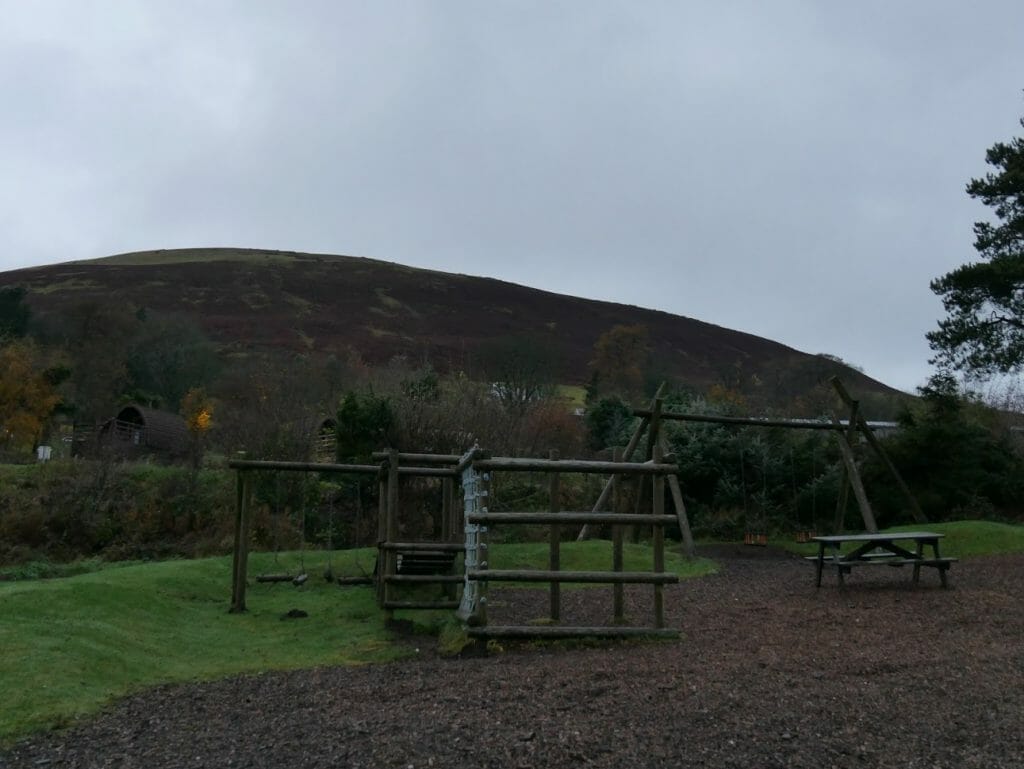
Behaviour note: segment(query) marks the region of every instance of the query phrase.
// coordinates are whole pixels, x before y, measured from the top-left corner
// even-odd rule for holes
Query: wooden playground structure
[[[688,532],[684,508],[678,504],[675,516],[664,513],[665,479],[674,479],[678,467],[664,460],[659,446],[654,447],[652,459],[645,462],[603,461],[494,457],[476,446],[464,455],[421,454],[390,451],[373,454],[381,463],[363,465],[322,463],[234,460],[228,466],[238,472],[231,612],[245,612],[254,471],[376,474],[378,481],[377,567],[373,578],[348,580],[375,584],[378,606],[390,615],[396,610],[455,609],[473,637],[675,636],[678,632],[664,627],[663,585],[678,581],[677,575],[664,571],[665,526],[678,524]],[[612,584],[614,625],[597,627],[522,624],[496,627],[487,625],[487,595],[490,582],[549,582],[550,622],[561,621],[561,585],[565,583]],[[563,473],[610,474],[599,504],[606,505],[618,477],[635,477],[651,479],[650,513],[608,511],[569,512],[561,510],[558,502],[561,477]],[[550,526],[548,570],[497,570],[490,568],[488,535],[490,525],[538,524]],[[442,479],[442,502],[440,536],[432,540],[402,541],[399,533],[401,512],[400,484],[402,477],[430,477]],[[547,476],[550,502],[548,512],[491,512],[487,506],[491,476],[494,472],[541,473]],[[608,525],[612,527],[612,558],[607,571],[565,571],[559,563],[563,528],[582,525]],[[626,527],[651,526],[653,563],[651,571],[623,571],[623,535]],[[650,626],[624,626],[623,585],[646,584],[653,588],[653,614]],[[395,594],[403,585],[444,585],[448,595],[443,599],[405,599]],[[455,479],[460,480],[463,502],[461,513],[455,505]],[[454,588],[462,585],[462,597],[456,600]],[[464,555],[460,569],[457,556]]]
[[[467,624],[469,636],[478,638],[676,636],[678,631],[665,628],[663,586],[678,581],[678,575],[665,572],[664,555],[664,527],[679,522],[679,516],[664,514],[664,478],[675,475],[676,465],[664,462],[659,450],[650,462],[638,463],[548,459],[491,458],[484,452],[472,451],[467,457],[462,474],[465,511],[465,582],[457,616]],[[549,621],[554,624],[561,620],[561,585],[565,583],[611,584],[613,588],[613,624],[605,626],[518,625],[488,626],[488,589],[491,582],[549,582]],[[612,479],[621,476],[644,476],[653,480],[652,508],[649,513],[622,514],[615,512],[567,512],[559,509],[559,486],[562,473],[612,473]],[[545,570],[496,570],[490,567],[488,535],[489,525],[538,524],[549,526],[549,568]],[[491,473],[498,472],[543,472],[549,477],[549,512],[489,512],[486,504]],[[566,571],[561,569],[560,548],[563,526],[604,524],[613,526],[611,570],[601,571]],[[652,529],[653,566],[650,571],[623,571],[623,528],[636,525],[650,525]],[[650,584],[653,588],[653,616],[650,626],[624,626],[623,588],[625,584]]]
[[[373,577],[345,579],[345,583],[375,584],[377,604],[391,618],[395,610],[454,610],[472,638],[675,636],[679,632],[665,627],[663,586],[678,581],[677,575],[665,571],[665,526],[678,525],[685,555],[694,556],[694,544],[673,457],[668,455],[663,423],[673,420],[733,425],[828,430],[837,437],[844,475],[836,511],[834,531],[841,532],[851,487],[868,533],[878,529],[856,464],[853,447],[859,433],[878,455],[906,496],[916,521],[926,522],[921,509],[861,414],[858,404],[835,378],[831,383],[850,410],[847,422],[747,418],[674,413],[664,410],[660,388],[649,408],[632,412],[641,420],[624,450],[616,450],[612,461],[547,458],[494,457],[477,446],[461,455],[409,453],[392,450],[372,454],[378,464],[351,464],[234,460],[228,466],[237,471],[237,487],[231,612],[245,612],[254,471],[376,475],[378,488],[377,559]],[[490,526],[539,525],[549,526],[547,570],[493,569],[489,555]],[[488,624],[488,594],[491,583],[523,583],[549,583],[549,624],[518,624],[494,626]],[[438,478],[442,485],[439,533],[428,539],[406,540],[401,535],[401,478]],[[549,510],[542,512],[491,511],[488,506],[492,473],[542,473],[548,480]],[[605,626],[561,626],[561,585],[568,583],[607,584],[612,586],[612,623]],[[566,571],[561,568],[561,543],[567,527],[580,527],[577,539],[587,539],[600,526],[611,526],[612,556],[607,571]],[[609,476],[591,511],[562,511],[559,501],[560,480],[565,473],[598,474]],[[623,571],[623,530],[639,526],[650,527],[654,566],[648,571]],[[651,585],[653,592],[652,620],[647,626],[625,626],[622,591],[627,584]],[[638,479],[632,512],[623,511],[619,485],[627,478]],[[404,587],[442,585],[444,597],[425,598],[400,595]],[[675,514],[665,514],[666,488]],[[646,448],[641,461],[631,461],[643,442]],[[462,509],[455,501],[456,488],[461,489]]]

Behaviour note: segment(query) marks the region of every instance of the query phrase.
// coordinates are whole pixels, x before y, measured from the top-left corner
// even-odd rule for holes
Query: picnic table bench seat
[[[867,555],[858,560],[846,561],[839,560],[838,562],[830,555],[824,556],[824,563],[829,566],[838,563],[844,566],[867,565],[886,565],[896,567],[907,565],[919,565],[941,567],[960,561],[955,557],[924,557],[920,559],[912,558],[904,558],[890,553]],[[817,561],[819,556],[803,556],[806,561]]]

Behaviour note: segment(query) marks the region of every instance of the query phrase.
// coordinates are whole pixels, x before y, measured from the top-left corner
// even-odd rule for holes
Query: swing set
[[[744,545],[764,546],[768,545],[767,524],[768,480],[768,464],[766,456],[762,455],[760,472],[761,480],[761,490],[756,517],[752,516],[748,502],[752,496],[749,492],[746,477],[746,449],[740,448],[740,476],[745,528]],[[795,453],[791,445],[789,453],[789,463],[792,499],[794,507],[794,540],[798,543],[810,542],[816,534],[814,527],[817,517],[817,445],[811,444],[811,506],[810,525],[805,527],[800,512]]]
[[[649,423],[655,431],[657,425],[664,420],[729,425],[830,431],[835,437],[842,456],[842,476],[832,532],[837,534],[843,531],[848,503],[849,491],[853,491],[866,531],[877,534],[878,528],[857,465],[853,447],[860,436],[876,454],[895,481],[906,501],[911,514],[917,523],[927,523],[927,518],[867,421],[860,413],[859,402],[852,397],[838,378],[833,376],[829,381],[850,413],[845,423],[833,418],[832,422],[807,420],[737,417],[666,412],[660,408],[660,390],[651,408],[634,410],[633,414],[643,420],[640,431]],[[767,545],[767,533],[763,530],[765,521],[766,473],[762,463],[762,498],[757,521],[751,520],[747,504],[747,485],[744,455],[741,449],[740,458],[741,484],[743,488],[745,523],[744,543],[748,545]],[[813,530],[800,528],[796,535],[797,541],[809,541],[815,534]],[[817,475],[812,488],[812,526],[817,514],[816,497]],[[816,453],[812,458],[812,473],[816,472]],[[664,442],[664,435],[657,439]]]
[[[328,473],[375,475],[378,482],[378,557],[373,576],[339,576],[334,573],[333,555],[329,555],[324,572],[324,580],[342,585],[378,584],[378,602],[384,609],[407,608],[454,608],[458,604],[450,598],[444,601],[398,601],[392,594],[395,583],[449,583],[461,578],[450,573],[456,556],[463,548],[452,541],[455,531],[452,513],[452,482],[456,475],[454,468],[444,466],[458,462],[458,455],[403,455],[393,451],[381,453],[381,464],[345,464],[233,459],[228,466],[238,472],[232,586],[231,612],[245,612],[245,602],[254,479],[256,472],[273,472],[277,474],[274,511],[272,524],[275,568],[279,563],[280,538],[277,534],[284,516],[280,509],[280,472],[309,474]],[[400,476],[441,478],[443,482],[442,542],[398,543],[397,506],[398,480]],[[301,538],[299,572],[294,574],[281,572],[257,575],[256,581],[262,583],[292,583],[298,588],[308,580],[305,558],[308,493],[306,478],[299,520]],[[328,547],[333,554],[335,519],[334,495],[329,496],[330,524],[328,531]],[[399,463],[410,458],[420,461],[414,466]]]
[[[282,522],[281,502],[280,475],[275,475],[275,486],[274,503],[270,526],[271,530],[275,572],[256,575],[256,581],[260,583],[285,583],[290,582],[296,587],[300,587],[309,579],[305,566],[306,532],[306,521],[307,513],[306,508],[305,479],[304,477],[302,500],[300,507],[299,527],[300,535],[300,561],[299,570],[296,574],[280,572],[279,554],[281,547],[281,539],[279,530]]]
[[[817,445],[812,443],[811,452],[811,504],[810,527],[803,527],[799,510],[796,469],[793,448],[790,449],[790,462],[792,481],[792,491],[794,502],[797,508],[795,516],[796,528],[794,538],[797,543],[808,543],[817,535],[814,527],[817,520],[817,489],[818,485],[817,462]]]
[[[305,559],[307,544],[307,524],[309,495],[307,485],[310,479],[303,476],[299,523],[300,544],[298,573],[281,572],[279,557],[281,549],[281,538],[279,530],[286,515],[281,512],[280,474],[276,474],[274,500],[270,526],[273,550],[274,572],[259,574],[255,578],[258,583],[290,583],[299,588],[309,579]],[[326,534],[327,563],[324,568],[323,577],[326,582],[331,583],[335,581],[334,564],[334,537],[337,526],[336,520],[335,501],[337,487],[331,485],[327,491],[328,519]],[[350,584],[366,581],[358,578],[337,577],[345,583]],[[317,476],[313,474],[312,482],[319,487]],[[318,490],[318,503],[323,501],[323,495]]]
[[[748,492],[746,477],[746,465],[745,450],[741,447],[739,463],[745,527],[744,540],[744,545],[767,546],[766,510],[767,500],[767,479],[766,464],[763,457],[761,471],[762,491],[758,507],[758,515],[756,520],[752,520],[748,503],[750,496]]]

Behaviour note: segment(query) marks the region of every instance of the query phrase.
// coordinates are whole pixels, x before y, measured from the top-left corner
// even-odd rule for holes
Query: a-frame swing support
[[[667,440],[660,428],[663,408],[662,394],[666,385],[662,383],[657,390],[651,403],[650,410],[643,415],[639,424],[621,454],[617,453],[615,461],[630,462],[644,435],[648,437],[645,461],[653,462],[656,453],[669,456]],[[695,546],[679,482],[675,473],[665,476],[671,495],[673,505],[682,537],[684,554],[688,557],[695,557]],[[592,510],[593,514],[604,511],[620,480],[620,474],[611,474]],[[578,542],[592,537],[595,524],[585,524],[577,537]],[[638,510],[641,505],[641,500],[637,499]]]
[[[927,517],[891,459],[859,410],[859,402],[853,399],[838,377],[831,377],[830,382],[843,402],[851,409],[850,426],[851,430],[846,435],[852,435],[852,428],[855,426],[892,476],[905,499],[916,523],[928,523]],[[854,476],[860,481],[854,465]],[[873,532],[878,529],[868,529]],[[853,463],[846,463],[850,467]]]
[[[663,421],[687,421],[742,426],[775,427],[802,429],[829,430],[835,432],[843,463],[843,479],[838,500],[834,528],[837,533],[842,530],[849,493],[852,488],[867,532],[877,532],[877,526],[855,458],[853,448],[859,432],[884,465],[903,494],[915,523],[927,523],[927,517],[882,445],[859,410],[859,402],[852,397],[838,378],[833,376],[830,381],[843,403],[850,409],[848,423],[786,419],[733,417],[665,412],[660,405],[660,387],[650,408],[633,410],[633,415],[642,418],[624,454],[624,460],[628,461],[645,431],[649,429],[656,435],[652,440],[660,442],[663,452],[667,442],[658,428]],[[692,541],[680,493],[677,503],[678,479],[673,474],[668,480],[687,547],[687,553],[692,555]],[[594,509],[599,510],[617,479],[613,475]],[[590,528],[585,526],[578,539],[584,539],[590,535]]]

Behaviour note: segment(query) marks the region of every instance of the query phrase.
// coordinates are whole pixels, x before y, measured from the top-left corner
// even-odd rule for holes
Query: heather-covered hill
[[[887,386],[821,356],[808,355],[767,339],[665,312],[553,293],[496,280],[417,269],[368,258],[249,249],[210,248],[137,252],[93,260],[24,269],[0,274],[0,286],[23,285],[34,317],[55,317],[84,302],[106,302],[193,317],[224,353],[273,350],[337,354],[355,348],[370,365],[382,364],[398,354],[431,363],[441,370],[471,368],[476,350],[496,338],[524,336],[557,349],[563,363],[562,382],[584,383],[596,340],[614,325],[643,325],[647,330],[651,348],[651,364],[657,373],[699,388],[718,382],[746,389],[754,382],[768,401],[784,399],[805,390],[829,373],[838,373],[859,391],[894,392]]]

